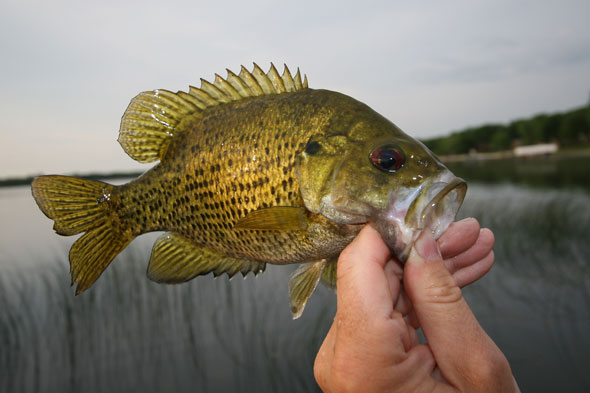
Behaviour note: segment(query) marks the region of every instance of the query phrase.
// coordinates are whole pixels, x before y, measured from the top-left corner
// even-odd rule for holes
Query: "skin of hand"
[[[476,219],[466,219],[452,224],[436,243],[428,231],[423,232],[414,245],[405,266],[392,258],[389,250],[377,232],[368,224],[359,235],[342,253],[338,261],[337,280],[337,311],[332,325],[317,355],[314,367],[315,378],[323,392],[520,392],[504,355],[481,327],[462,296],[460,288],[477,280],[489,271],[493,263],[493,233],[487,229],[481,229]],[[419,344],[417,328],[421,327],[428,344]]]

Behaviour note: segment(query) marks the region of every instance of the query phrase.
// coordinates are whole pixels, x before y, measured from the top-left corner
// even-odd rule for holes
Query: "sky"
[[[0,13],[0,178],[40,174],[106,172],[150,169],[150,165],[137,163],[125,154],[117,142],[120,119],[131,98],[142,91],[160,88],[176,91],[200,85],[200,77],[212,82],[216,72],[225,77],[225,68],[238,72],[242,64],[251,69],[254,61],[266,71],[272,61],[282,73],[282,64],[307,75],[310,87],[341,91],[367,104],[414,137],[427,138],[486,123],[505,123],[544,112],[559,112],[588,104],[590,93],[590,4],[589,0],[485,1],[339,1],[303,0],[292,2],[252,0],[244,1],[113,1],[51,1],[1,0]]]

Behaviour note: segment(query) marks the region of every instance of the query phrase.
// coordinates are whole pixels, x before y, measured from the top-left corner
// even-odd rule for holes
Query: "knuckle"
[[[513,379],[511,370],[507,360],[500,350],[494,350],[492,351],[482,352],[471,361],[471,366],[467,372],[466,379],[471,387],[493,387],[493,392],[500,392],[511,391],[512,383]],[[469,391],[470,389],[465,390]]]
[[[432,303],[445,304],[451,304],[460,302],[463,298],[461,289],[456,284],[452,276],[449,275],[443,279],[434,279],[430,286],[429,284],[425,289],[426,298]]]

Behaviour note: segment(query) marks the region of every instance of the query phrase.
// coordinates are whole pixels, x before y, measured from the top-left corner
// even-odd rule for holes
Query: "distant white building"
[[[513,152],[514,156],[521,157],[529,156],[544,155],[553,154],[558,151],[558,145],[555,143],[548,143],[546,144],[540,144],[521,146],[514,148]]]

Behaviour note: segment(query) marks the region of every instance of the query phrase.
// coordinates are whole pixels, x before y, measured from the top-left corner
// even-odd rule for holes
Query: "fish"
[[[156,231],[165,232],[154,242],[146,275],[155,282],[173,284],[186,282],[200,275],[256,275],[264,271],[267,264],[301,264],[288,278],[289,304],[293,318],[298,318],[319,282],[336,289],[338,255],[368,222],[375,227],[396,258],[405,262],[414,241],[423,230],[430,230],[437,239],[455,218],[467,190],[466,182],[452,174],[429,149],[368,106],[347,95],[335,91],[309,88],[307,78],[298,70],[293,76],[286,64],[281,75],[272,62],[266,74],[255,62],[251,72],[242,65],[239,75],[227,69],[226,78],[216,74],[213,84],[201,78],[201,87],[175,92],[162,89],[142,92],[133,98],[122,116],[118,141],[125,152],[137,162],[155,164],[138,178],[121,185],[60,175],[38,176],[32,182],[32,194],[40,210],[55,223],[53,228],[57,234],[66,236],[82,234],[73,244],[69,253],[71,283],[77,295],[91,287],[115,257],[138,235]]]

